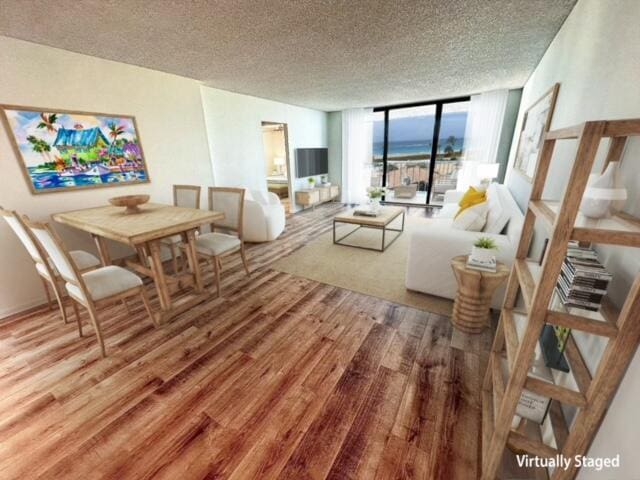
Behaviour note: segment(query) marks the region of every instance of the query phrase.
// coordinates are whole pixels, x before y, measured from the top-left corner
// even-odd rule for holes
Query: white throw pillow
[[[488,203],[485,201],[472,206],[462,211],[453,221],[452,228],[469,231],[482,231],[483,226],[485,225],[488,211]]]
[[[500,234],[504,229],[510,218],[509,212],[505,207],[496,184],[491,184],[487,191],[488,212],[485,225],[483,231],[487,233],[491,233]]]

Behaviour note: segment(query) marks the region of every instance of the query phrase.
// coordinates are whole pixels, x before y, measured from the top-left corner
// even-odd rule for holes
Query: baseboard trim
[[[27,302],[17,306],[0,310],[0,321],[3,321],[20,314],[27,314],[30,310],[34,310],[41,307],[46,306],[47,303],[45,297]]]

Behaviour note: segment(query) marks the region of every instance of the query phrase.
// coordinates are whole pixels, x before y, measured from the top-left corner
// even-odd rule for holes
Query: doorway
[[[288,131],[287,123],[262,121],[263,146],[265,165],[265,169],[268,191],[278,195],[287,212],[289,212],[291,203],[290,199],[291,183],[289,172]]]

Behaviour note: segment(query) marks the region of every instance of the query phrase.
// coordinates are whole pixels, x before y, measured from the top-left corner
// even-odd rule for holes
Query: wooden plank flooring
[[[78,338],[74,324],[64,325],[57,312],[43,308],[0,321],[0,479],[64,478],[79,479],[205,478],[260,479],[382,479],[411,478],[473,479],[479,476],[480,426],[480,381],[490,346],[491,332],[471,337],[452,330],[447,318],[272,270],[269,265],[330,229],[332,216],[343,207],[332,204],[289,217],[286,233],[274,243],[248,246],[252,277],[245,277],[238,257],[223,261],[223,297],[204,302],[158,329],[151,325],[141,304],[132,305],[132,314],[120,306],[101,312],[109,357],[102,360],[90,326],[86,338]],[[424,209],[411,209],[410,214],[424,215]],[[204,277],[211,282],[209,269]]]

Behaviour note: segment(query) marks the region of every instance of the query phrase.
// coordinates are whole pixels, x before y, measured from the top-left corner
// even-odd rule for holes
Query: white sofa
[[[279,197],[275,193],[252,190],[246,190],[244,204],[243,235],[244,240],[248,242],[265,242],[274,240],[284,231],[286,219],[284,206],[282,205]]]
[[[410,236],[405,283],[407,289],[447,298],[454,299],[457,289],[457,284],[450,263],[452,257],[470,253],[474,240],[483,235],[494,239],[498,247],[495,258],[509,266],[513,264],[523,224],[524,216],[506,186],[492,183],[486,194],[498,200],[501,208],[508,212],[509,220],[503,232],[499,234],[482,232],[471,232],[452,228],[453,217],[459,208],[458,202],[464,193],[452,190],[445,192],[444,205],[439,214]],[[494,308],[500,308],[505,291],[503,287],[496,291],[492,303]]]

